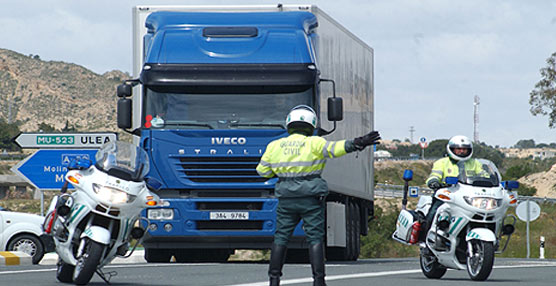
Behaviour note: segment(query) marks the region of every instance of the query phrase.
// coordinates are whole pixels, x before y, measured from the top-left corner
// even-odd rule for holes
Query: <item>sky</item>
[[[160,1],[110,0],[79,1],[33,0],[0,0],[0,47],[28,55],[39,55],[41,59],[76,63],[100,74],[114,69],[131,72],[132,65],[131,28],[131,8],[136,5],[217,5],[278,4],[313,4],[318,6],[374,49],[375,99],[375,129],[380,131],[383,139],[413,139],[414,144],[423,136],[428,141],[443,139],[459,134],[474,138],[474,96],[480,97],[478,135],[480,141],[493,146],[509,147],[522,139],[533,139],[537,143],[556,142],[556,130],[548,128],[548,117],[530,114],[529,94],[541,77],[539,70],[546,66],[546,59],[556,51],[556,1],[483,0],[314,0],[310,2],[251,0]],[[410,127],[415,129],[411,138]]]

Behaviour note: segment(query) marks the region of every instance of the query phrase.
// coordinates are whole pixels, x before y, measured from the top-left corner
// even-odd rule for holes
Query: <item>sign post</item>
[[[423,160],[425,159],[424,154],[424,148],[425,150],[428,146],[428,142],[427,142],[425,137],[421,137],[419,140],[419,145],[421,146],[422,152],[421,156]]]
[[[527,199],[526,201],[520,203],[516,208],[516,213],[519,219],[526,222],[526,229],[527,257],[525,258],[530,258],[530,221],[536,220],[540,215],[540,207],[538,204]]]

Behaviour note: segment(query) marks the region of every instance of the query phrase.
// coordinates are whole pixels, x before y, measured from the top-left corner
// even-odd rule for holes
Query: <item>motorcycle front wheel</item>
[[[434,279],[438,279],[442,277],[446,273],[447,269],[446,267],[442,266],[432,252],[426,247],[421,249],[420,256],[420,263],[421,269],[423,273],[427,278]]]
[[[468,242],[468,247],[470,247],[467,252],[467,271],[471,279],[477,281],[483,281],[487,279],[491,272],[493,267],[494,259],[494,247],[492,242],[488,242],[479,240],[472,240]]]
[[[86,285],[90,281],[96,270],[99,264],[102,253],[105,246],[104,245],[89,239],[85,239],[81,242],[86,244],[83,253],[80,257],[78,257],[77,261],[73,275],[73,280],[76,285]]]

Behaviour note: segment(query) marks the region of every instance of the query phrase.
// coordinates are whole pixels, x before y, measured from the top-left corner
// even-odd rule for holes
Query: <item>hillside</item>
[[[59,130],[65,127],[67,120],[69,125],[77,127],[78,131],[116,131],[116,106],[117,98],[115,94],[116,86],[129,76],[123,72],[117,71],[108,72],[102,75],[97,74],[79,65],[56,61],[43,61],[37,56],[27,56],[8,50],[0,49],[0,111],[0,118],[8,122],[21,122],[20,130],[24,132],[38,131],[38,125],[43,122],[52,126]]]

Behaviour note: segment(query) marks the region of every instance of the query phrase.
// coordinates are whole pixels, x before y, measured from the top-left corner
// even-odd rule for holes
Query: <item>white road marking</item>
[[[376,277],[392,275],[402,275],[407,274],[420,273],[422,269],[413,269],[411,270],[385,271],[379,272],[373,272],[352,274],[340,275],[336,275],[326,276],[326,281],[342,280],[347,279]],[[556,263],[538,263],[536,264],[505,265],[503,266],[494,266],[495,269],[522,268],[541,267],[555,267]],[[285,285],[305,283],[309,283],[313,281],[311,276],[307,278],[302,278],[282,280],[280,282],[281,285]],[[264,286],[268,285],[268,280],[263,282],[256,282],[252,283],[240,284],[226,285],[229,286]]]

